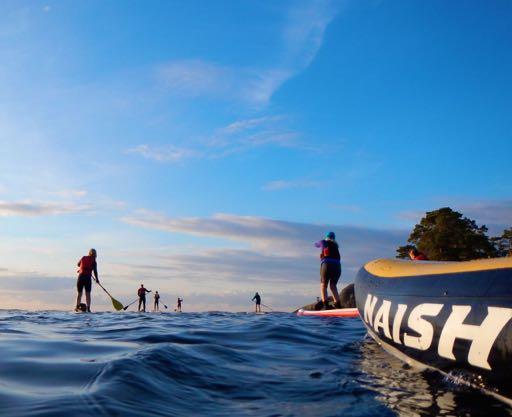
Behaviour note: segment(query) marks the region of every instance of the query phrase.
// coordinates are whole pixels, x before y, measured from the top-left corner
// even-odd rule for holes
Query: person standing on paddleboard
[[[143,307],[142,311],[145,312],[146,306],[146,293],[150,293],[152,291],[146,289],[142,283],[140,288],[139,288],[137,293],[139,298],[138,310],[140,313],[141,309],[141,304]]]
[[[77,265],[79,268],[77,282],[77,298],[75,311],[82,311],[81,304],[83,290],[85,289],[86,301],[86,311],[90,313],[92,278],[93,274],[96,282],[99,283],[99,278],[97,270],[97,265],[96,261],[97,253],[95,249],[90,249],[88,256],[84,256],[78,261]]]
[[[335,238],[335,232],[328,232],[325,239],[315,243],[315,246],[321,249],[320,257],[321,261],[320,271],[321,293],[321,301],[317,305],[319,309],[325,308],[325,309],[329,308],[327,290],[328,284],[335,301],[335,308],[341,308],[340,300],[337,288],[337,283],[341,275],[341,266],[339,248]]]
[[[252,299],[252,301],[255,301],[255,312],[261,312],[261,296],[260,296],[257,291],[256,293]]]
[[[182,299],[179,297],[178,296],[177,303],[177,311],[180,312],[182,311],[182,305],[183,299]]]
[[[157,290],[154,295],[154,311],[159,311],[159,302],[160,296]]]

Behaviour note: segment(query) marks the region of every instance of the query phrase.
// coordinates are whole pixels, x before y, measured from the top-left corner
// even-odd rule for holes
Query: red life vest
[[[79,272],[80,275],[84,275],[91,276],[96,262],[94,257],[92,256],[83,256],[80,261],[80,265]]]
[[[337,243],[333,241],[329,240],[324,240],[323,243],[323,249],[321,255],[320,254],[321,259],[327,258],[336,260],[340,260],[340,255]]]

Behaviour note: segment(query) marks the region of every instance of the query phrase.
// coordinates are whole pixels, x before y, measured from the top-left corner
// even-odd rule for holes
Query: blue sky
[[[128,301],[141,281],[161,292],[170,303],[180,294],[191,309],[247,310],[247,302],[258,289],[270,305],[287,310],[315,298],[318,291],[317,254],[311,243],[331,229],[337,232],[344,256],[344,282],[349,282],[362,264],[375,257],[391,256],[424,212],[448,205],[498,232],[512,225],[512,198],[508,170],[511,147],[512,53],[511,2],[379,1],[341,1],[106,2],[4,1],[0,6],[0,248],[1,307],[67,309],[72,302],[76,260],[92,246],[98,249],[102,280],[122,301]],[[97,309],[108,308],[108,300],[95,291]]]

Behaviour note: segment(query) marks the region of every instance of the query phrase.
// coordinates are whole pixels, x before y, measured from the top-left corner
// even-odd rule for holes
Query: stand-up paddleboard
[[[296,312],[298,316],[308,316],[329,317],[339,317],[346,318],[355,317],[359,317],[359,313],[357,308],[342,308],[344,309],[321,310],[315,311],[300,309]]]

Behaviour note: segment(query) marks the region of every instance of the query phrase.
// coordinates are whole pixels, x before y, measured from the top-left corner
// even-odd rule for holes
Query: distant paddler
[[[142,283],[137,293],[139,298],[138,310],[140,313],[141,309],[141,304],[143,308],[142,311],[145,312],[146,310],[146,293],[150,293],[152,291],[146,289]]]
[[[317,309],[326,309],[330,308],[328,301],[327,288],[328,284],[335,301],[335,308],[341,308],[340,299],[337,288],[337,283],[341,275],[341,264],[338,244],[335,239],[335,233],[331,231],[327,233],[325,239],[322,240],[315,243],[315,246],[321,249],[320,257],[321,261],[320,272],[321,294],[321,302],[317,303]]]
[[[154,311],[159,311],[159,302],[160,296],[157,290],[154,295]]]
[[[183,299],[182,299],[179,297],[178,296],[177,303],[177,309],[175,311],[181,312],[182,310],[182,305]]]
[[[257,291],[252,299],[252,301],[255,301],[255,311],[256,313],[261,312],[261,297]]]
[[[92,278],[94,274],[94,279],[99,285],[99,278],[97,270],[97,261],[96,263],[97,253],[95,249],[90,249],[88,255],[83,257],[78,261],[77,265],[79,268],[77,282],[77,297],[75,311],[83,311],[82,298],[83,291],[85,288],[86,304],[86,311],[90,313],[91,297]]]

